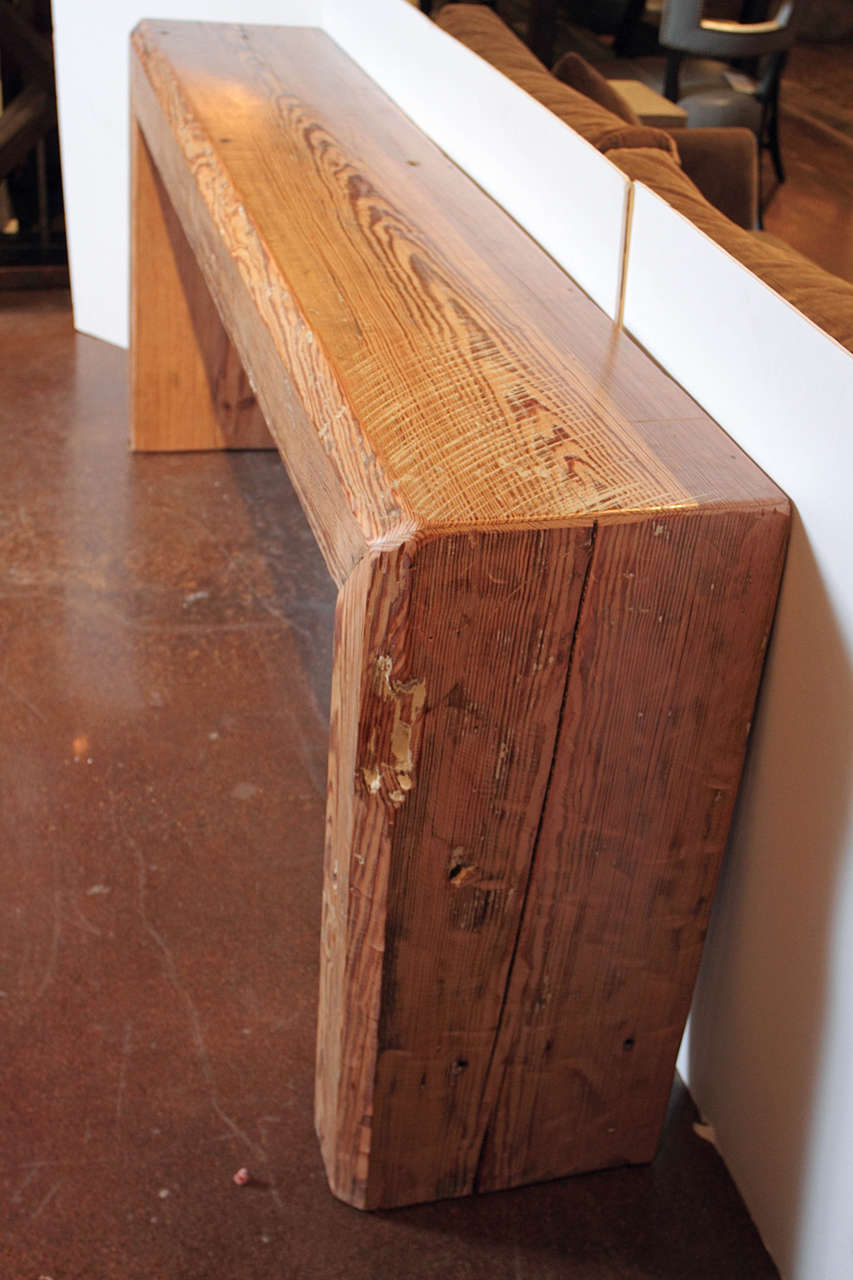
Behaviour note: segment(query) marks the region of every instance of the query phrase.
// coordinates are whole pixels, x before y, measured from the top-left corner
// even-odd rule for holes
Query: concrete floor
[[[759,1280],[776,1274],[714,1149],[693,1132],[694,1111],[677,1085],[660,1155],[652,1167],[585,1176],[496,1195],[365,1216],[335,1201],[328,1192],[311,1123],[326,733],[333,592],[276,455],[132,456],[126,450],[126,353],[73,333],[66,294],[0,294],[0,1024],[2,1106],[0,1276],[5,1280],[119,1280],[430,1277],[548,1280],[553,1277]],[[252,1175],[246,1187],[232,1181],[241,1166]]]

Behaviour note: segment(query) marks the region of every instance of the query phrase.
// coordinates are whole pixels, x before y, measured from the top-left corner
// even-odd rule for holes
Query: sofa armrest
[[[758,185],[758,162],[756,141],[750,130],[727,126],[726,128],[678,129],[673,135],[683,169],[711,203],[737,224],[747,229],[754,228],[757,217]],[[563,83],[590,98],[600,106],[618,115],[630,125],[639,126],[641,122],[629,103],[599,71],[574,52],[567,52],[554,66],[553,75]],[[627,145],[643,146],[643,141],[632,139]]]
[[[755,136],[749,129],[736,127],[678,129],[676,136],[682,168],[710,203],[738,225],[748,230],[755,228],[758,211],[758,154]]]

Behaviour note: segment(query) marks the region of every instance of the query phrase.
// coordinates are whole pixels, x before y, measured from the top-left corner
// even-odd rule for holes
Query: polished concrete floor
[[[694,1132],[690,1100],[677,1085],[659,1157],[651,1167],[586,1176],[485,1197],[365,1216],[333,1200],[327,1189],[311,1124],[326,728],[333,593],[276,455],[132,456],[127,452],[126,353],[73,333],[66,295],[0,294],[0,1092],[0,1277],[4,1280],[254,1280],[258,1277],[551,1279],[759,1280],[776,1274],[713,1147]],[[242,1166],[250,1172],[248,1186],[232,1180]]]

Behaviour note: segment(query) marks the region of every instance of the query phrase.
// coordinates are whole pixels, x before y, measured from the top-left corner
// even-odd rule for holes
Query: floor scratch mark
[[[122,1120],[128,1063],[131,1050],[133,1026],[131,1022],[125,1022],[124,1033],[122,1047],[122,1052],[116,1097],[114,1121],[117,1128]]]
[[[63,1184],[63,1180],[59,1179],[49,1190],[39,1203],[30,1218],[30,1222],[36,1220],[47,1206],[54,1198]]]
[[[263,1146],[254,1141],[227,1113],[221,1105],[199,1015],[191,996],[181,981],[173,953],[167,941],[149,918],[146,903],[148,880],[143,852],[138,843],[123,826],[117,814],[113,811],[114,824],[132,853],[137,869],[137,909],[142,926],[159,951],[163,971],[170,985],[186,1007],[190,1030],[202,1075],[207,1086],[210,1105],[219,1119],[251,1155],[253,1159],[263,1165],[272,1200],[281,1213],[284,1206],[270,1167],[269,1157]]]
[[[24,1192],[38,1174],[41,1165],[35,1165],[29,1168],[28,1174],[15,1192],[11,1198],[12,1203],[17,1204],[21,1203]]]
[[[45,971],[36,993],[36,999],[41,997],[53,978],[58,957],[62,928],[62,892],[56,887],[53,892],[53,927],[49,953]]]
[[[9,659],[7,654],[3,669],[2,677],[0,677],[0,685],[15,699],[28,710],[43,724],[47,724],[47,720],[43,713],[31,702],[27,699],[25,695],[9,683],[8,673]]]

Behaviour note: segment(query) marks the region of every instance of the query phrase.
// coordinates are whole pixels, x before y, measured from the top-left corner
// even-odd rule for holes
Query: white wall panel
[[[129,202],[128,40],[131,31],[140,19],[153,14],[174,19],[237,21],[291,25],[320,25],[322,0],[130,0],[54,0],[52,4],[64,194],[75,326],[84,332],[124,346],[128,342]]]
[[[625,325],[789,494],[797,510],[788,564],[741,797],[681,1064],[697,1102],[716,1129],[718,1144],[782,1273],[794,1280],[832,1280],[853,1273],[853,1235],[849,1207],[853,1176],[853,983],[853,823],[851,817],[853,718],[853,543],[850,478],[853,473],[853,357],[651,192],[639,186],[635,190],[625,301]]]

